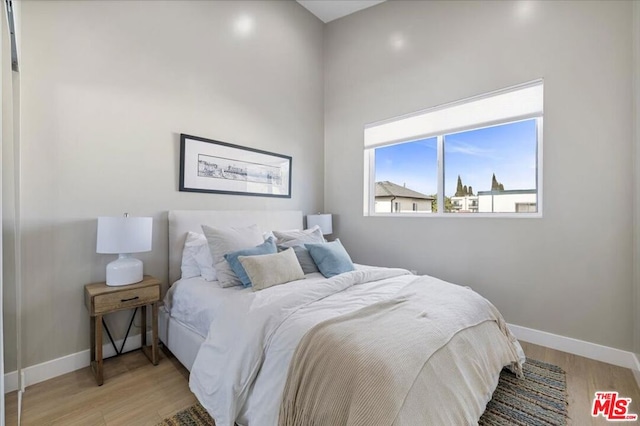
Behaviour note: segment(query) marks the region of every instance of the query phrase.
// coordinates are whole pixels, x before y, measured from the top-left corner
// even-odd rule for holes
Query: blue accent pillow
[[[244,268],[238,258],[240,256],[253,256],[257,255],[274,254],[278,252],[274,237],[269,237],[265,242],[252,248],[235,251],[225,254],[224,256],[233,271],[238,276],[244,288],[251,286],[251,282]]]
[[[352,260],[345,249],[338,238],[334,242],[324,243],[304,244],[308,250],[310,255],[316,264],[321,274],[327,278],[346,272],[355,270]]]

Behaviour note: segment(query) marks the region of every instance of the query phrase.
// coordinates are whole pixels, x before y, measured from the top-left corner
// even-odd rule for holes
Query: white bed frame
[[[182,253],[186,236],[189,231],[202,233],[201,225],[204,224],[215,227],[244,227],[256,224],[264,232],[272,230],[293,229],[302,229],[303,225],[302,213],[298,211],[199,211],[176,210],[168,212],[169,251],[169,277],[171,285],[180,278]],[[204,338],[170,316],[162,306],[159,310],[159,337],[162,342],[190,372],[197,353]]]

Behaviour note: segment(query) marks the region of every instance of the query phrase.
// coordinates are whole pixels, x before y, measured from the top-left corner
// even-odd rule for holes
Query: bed
[[[319,273],[307,273],[304,278],[258,291],[240,287],[222,288],[199,277],[179,279],[182,251],[188,231],[201,232],[200,224],[209,224],[218,227],[240,227],[257,224],[261,230],[302,229],[302,213],[294,211],[232,212],[208,211],[173,211],[169,213],[170,278],[173,283],[160,312],[160,339],[190,372],[190,388],[220,426],[248,425],[375,424],[401,425],[422,424],[471,424],[478,420],[497,385],[500,371],[506,366],[519,373],[525,355],[496,308],[472,290],[427,276],[418,277],[405,270],[356,265],[355,270],[328,278]]]
[[[268,230],[275,229],[290,229],[303,228],[303,219],[301,211],[218,211],[196,210],[173,210],[168,212],[169,256],[169,281],[172,285],[181,279],[181,270],[182,252],[188,232],[202,233],[201,224],[214,224],[221,227],[241,227],[256,224],[262,229]],[[159,310],[159,337],[162,342],[185,367],[190,371],[200,346],[206,337],[196,331],[192,325],[171,317],[165,304]],[[205,288],[210,290],[215,287],[205,285],[205,280],[197,278],[191,281],[201,282]]]

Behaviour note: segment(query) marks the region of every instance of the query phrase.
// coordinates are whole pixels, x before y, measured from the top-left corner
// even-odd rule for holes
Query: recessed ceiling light
[[[255,25],[253,18],[247,15],[242,15],[238,17],[234,23],[234,30],[237,35],[242,36],[248,36],[253,32]]]
[[[516,16],[522,20],[530,18],[534,11],[535,6],[532,1],[528,0],[521,0],[515,3],[515,12]]]
[[[390,46],[395,50],[401,50],[405,48],[406,44],[406,40],[403,34],[399,33],[395,33],[390,36],[389,41]]]

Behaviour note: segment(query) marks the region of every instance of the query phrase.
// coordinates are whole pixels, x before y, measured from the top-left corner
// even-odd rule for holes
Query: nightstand
[[[90,314],[91,368],[95,376],[98,385],[103,385],[103,367],[102,336],[103,324],[118,356],[124,347],[124,341],[119,352],[103,319],[103,315],[124,310],[141,308],[141,330],[142,350],[147,357],[154,365],[158,364],[159,357],[158,348],[158,306],[160,299],[160,281],[146,274],[141,282],[122,286],[107,286],[105,282],[89,284],[85,285],[85,304]],[[147,304],[152,306],[152,339],[151,346],[147,346],[146,338]],[[126,340],[135,316],[135,310],[124,340]]]

